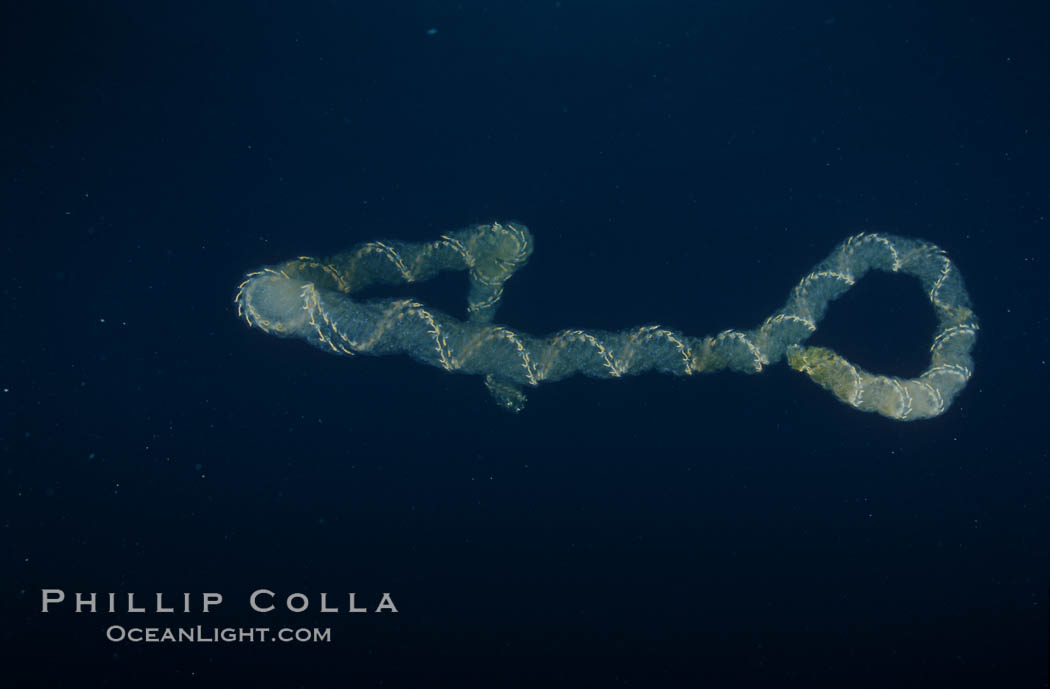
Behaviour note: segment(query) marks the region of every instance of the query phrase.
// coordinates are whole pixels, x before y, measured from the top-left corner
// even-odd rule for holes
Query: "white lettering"
[[[303,593],[294,593],[289,595],[286,601],[286,605],[289,611],[296,613],[304,612],[309,606],[309,600]],[[297,606],[293,603],[293,599],[297,600],[301,600],[301,605]]]
[[[250,605],[255,612],[265,613],[274,610],[275,606],[271,604],[264,608],[258,605],[258,597],[262,595],[267,595],[271,601],[274,595],[274,592],[267,589],[260,589],[252,592],[250,599]]]
[[[128,593],[128,606],[127,613],[144,613],[146,612],[145,608],[134,608],[134,593]]]
[[[213,606],[217,606],[221,604],[223,600],[222,594],[217,593],[203,593],[203,603],[202,612],[207,613],[211,610],[208,609]]]
[[[60,589],[42,589],[42,612],[45,613],[49,612],[48,608],[50,604],[63,602],[65,599],[64,591]]]
[[[156,613],[174,613],[174,608],[167,608],[163,607],[163,593],[156,593]]]
[[[381,601],[379,605],[376,609],[376,612],[381,612],[388,611],[397,613],[398,611],[392,600],[392,599],[389,593],[383,593]]]
[[[92,592],[86,600],[82,593],[78,592],[75,594],[76,606],[76,612],[78,613],[82,612],[82,607],[89,607],[89,612],[94,613],[96,612],[96,593]]]

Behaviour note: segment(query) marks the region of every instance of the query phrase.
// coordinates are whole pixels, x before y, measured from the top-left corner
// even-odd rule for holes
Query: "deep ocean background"
[[[5,684],[59,686],[744,686],[1045,687],[1048,638],[1047,249],[1050,208],[1050,61],[1039,3],[562,2],[24,3],[0,21],[0,223],[5,241],[0,417],[2,451],[0,636]],[[973,380],[944,416],[903,424],[849,409],[783,365],[758,376],[642,377],[616,382],[576,379],[536,388],[519,416],[495,408],[479,379],[447,375],[403,359],[342,359],[244,327],[233,311],[234,288],[246,271],[300,254],[327,255],[379,237],[423,241],[471,223],[515,219],[536,234],[534,259],[508,284],[498,320],[530,333],[658,322],[697,335],[756,325],[783,302],[794,283],[850,233],[875,230],[925,238],[945,248],[964,275],[982,325]],[[872,276],[835,304],[814,339],[873,371],[912,376],[924,369],[934,319],[918,285],[905,278]],[[111,623],[332,627],[330,645],[135,645],[104,640]],[[40,588],[74,591],[223,592],[220,613],[164,616],[40,614]],[[257,615],[247,611],[246,594],[260,586],[287,593],[393,592],[398,615]],[[451,313],[462,313],[466,281],[458,274],[405,291]]]

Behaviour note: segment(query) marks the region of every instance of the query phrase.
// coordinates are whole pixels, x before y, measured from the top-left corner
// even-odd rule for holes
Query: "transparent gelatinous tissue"
[[[512,411],[521,411],[526,400],[522,388],[579,374],[610,379],[652,371],[683,375],[729,369],[753,374],[783,359],[850,406],[900,420],[928,419],[945,411],[973,374],[971,354],[979,328],[960,274],[942,250],[927,242],[885,234],[859,234],[845,240],[798,282],[784,305],[753,330],[726,330],[714,336],[694,337],[653,324],[616,332],[572,328],[539,338],[492,322],[506,282],[531,256],[534,239],[524,224],[499,222],[468,227],[425,243],[374,241],[324,260],[301,257],[249,273],[235,294],[238,313],[249,325],[278,336],[299,338],[335,354],[403,354],[450,372],[480,375],[498,404]],[[930,347],[929,367],[916,378],[906,379],[869,373],[827,348],[803,346],[819,325],[829,305],[872,269],[906,274],[919,280],[937,316],[937,326]],[[469,276],[467,319],[457,319],[411,299],[358,300],[352,295],[371,285],[411,283],[428,279],[445,270],[466,270]]]

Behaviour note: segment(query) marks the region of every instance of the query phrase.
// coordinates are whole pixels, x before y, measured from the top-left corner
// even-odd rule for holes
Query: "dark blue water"
[[[1046,687],[1047,623],[1046,249],[1050,198],[1046,26],[1033,3],[973,3],[561,2],[529,3],[32,3],[6,14],[2,27],[0,222],[5,234],[0,410],[3,675],[14,686],[793,686]],[[578,378],[536,388],[519,416],[496,409],[478,378],[448,375],[402,358],[339,358],[244,327],[231,302],[243,272],[301,254],[328,255],[379,237],[423,241],[474,222],[522,220],[537,237],[534,258],[507,286],[499,320],[528,333],[660,323],[696,335],[754,327],[781,305],[795,282],[849,234],[874,230],[924,238],[946,249],[964,276],[982,325],[973,380],[944,416],[906,424],[852,410],[782,364],[756,377],[729,373],[685,379],[655,375],[614,382]],[[934,319],[917,283],[887,277],[865,281],[835,305],[813,339],[878,372],[914,377],[926,366]],[[110,626],[330,628],[329,643],[140,643],[107,641]],[[191,613],[73,613],[74,592],[180,596],[193,593]],[[306,613],[253,613],[247,599],[256,588],[310,597]],[[457,276],[420,286],[415,297],[460,314],[466,282]],[[371,609],[390,591],[398,613],[347,614],[347,592]],[[62,589],[70,600],[42,614],[41,589]],[[200,612],[203,592],[225,596],[218,610]],[[318,612],[323,592],[342,612]]]

